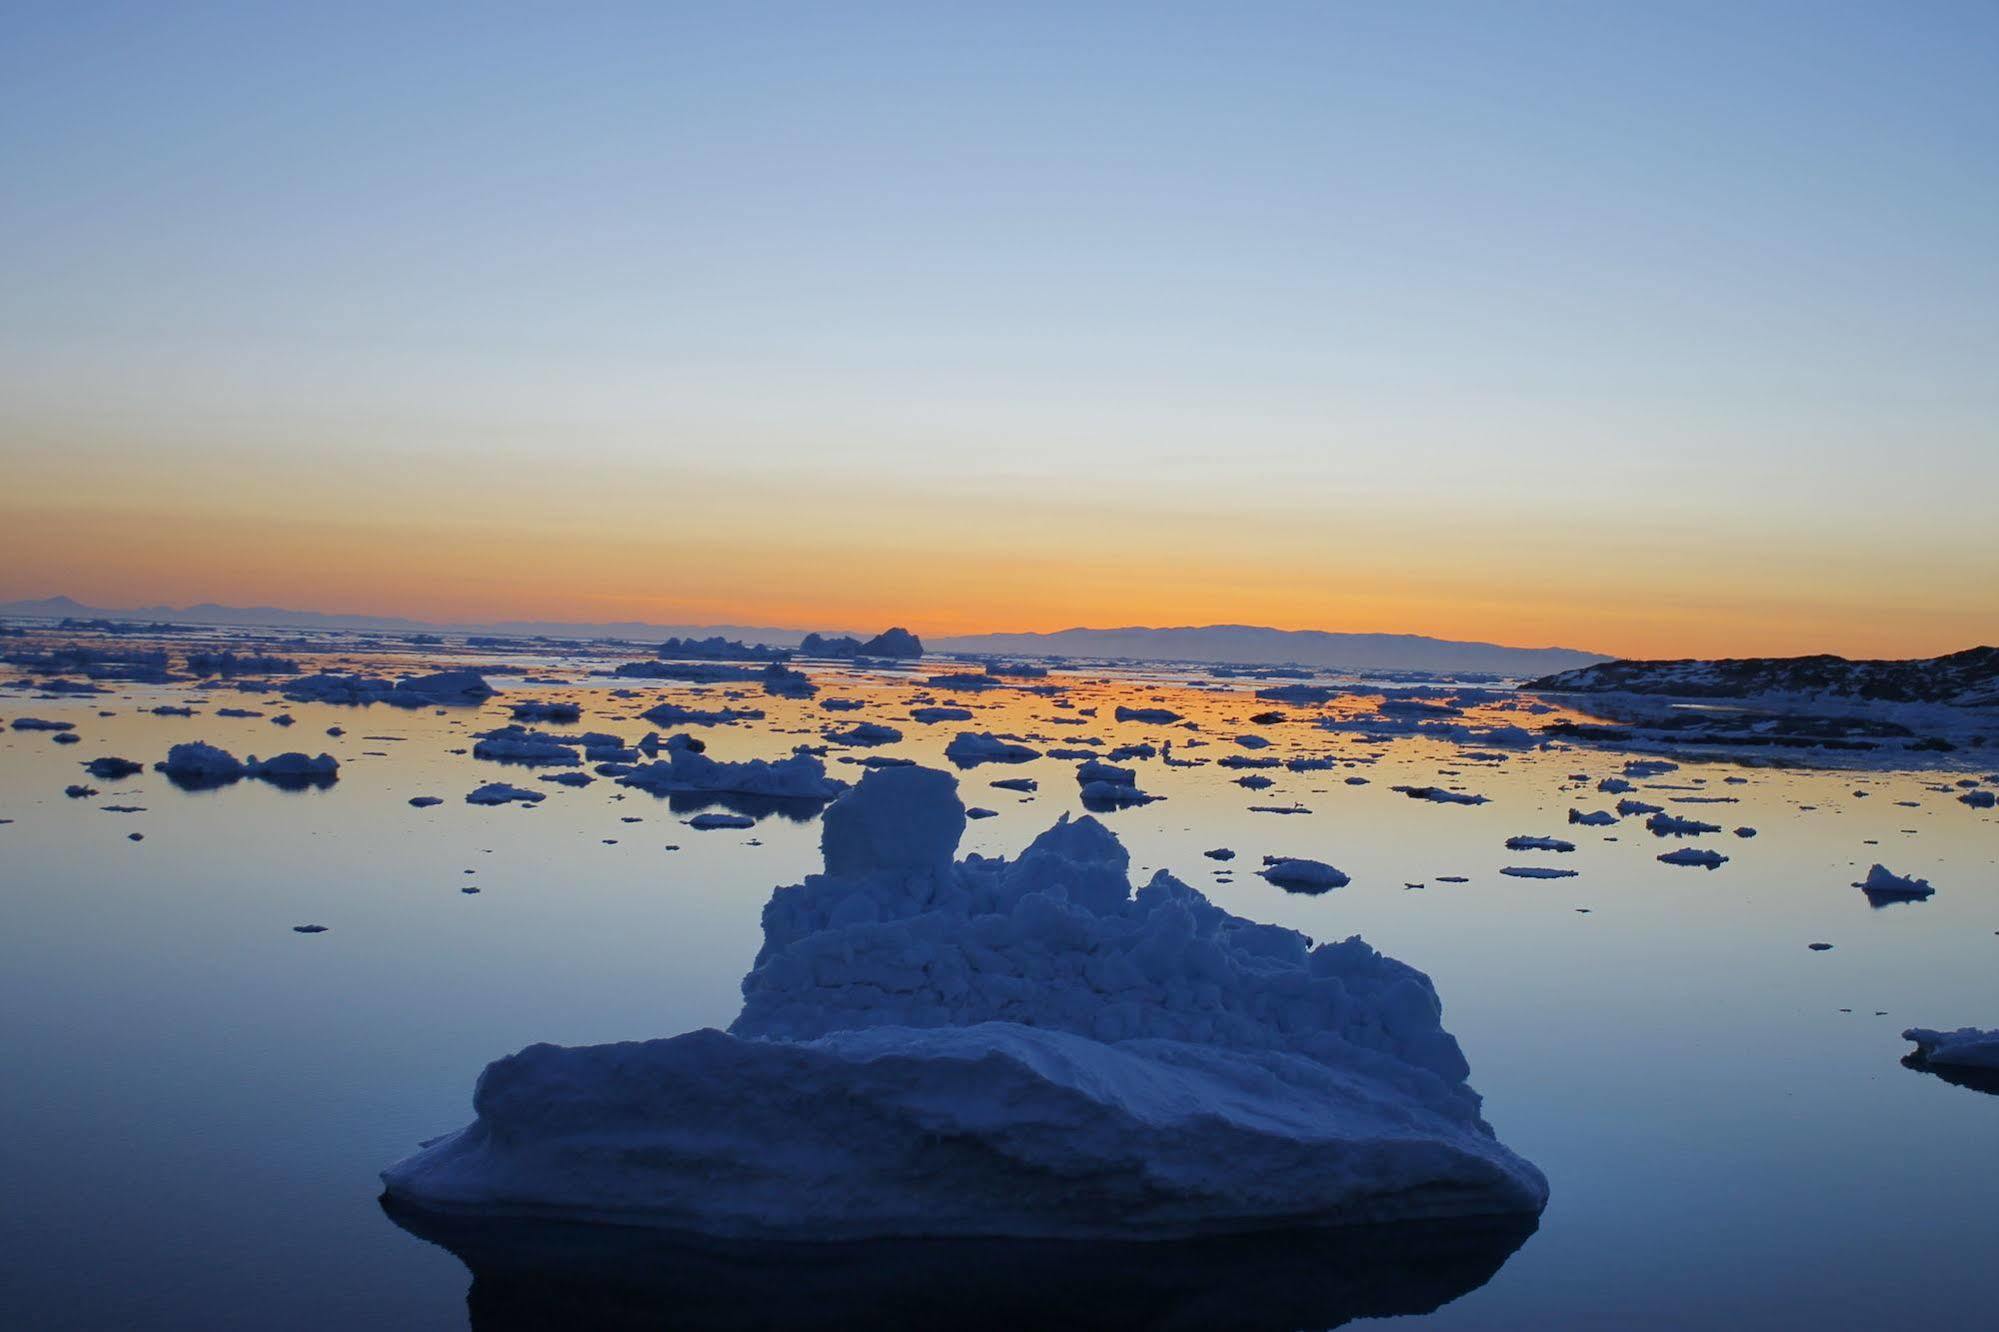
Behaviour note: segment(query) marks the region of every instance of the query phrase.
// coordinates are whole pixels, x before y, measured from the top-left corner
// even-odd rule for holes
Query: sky
[[[954,4],[0,4],[0,599],[65,594],[106,606],[207,601],[453,619],[635,619],[951,633],[1225,621],[1571,646],[1623,655],[1926,655],[1999,640],[1999,7],[1991,2]]]

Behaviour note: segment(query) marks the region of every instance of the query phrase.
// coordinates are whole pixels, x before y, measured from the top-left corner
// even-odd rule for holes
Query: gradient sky
[[[618,618],[958,631],[1229,621],[1572,645],[1634,656],[1827,651],[1914,656],[1999,640],[1999,3],[854,4],[109,4],[0,2],[0,596],[67,594],[103,605],[209,600],[454,618]]]

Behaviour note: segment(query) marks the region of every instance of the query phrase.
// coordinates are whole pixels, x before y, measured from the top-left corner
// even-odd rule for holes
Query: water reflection
[[[1971,1066],[1935,1063],[1925,1059],[1919,1052],[1903,1056],[1900,1063],[1906,1068],[1934,1076],[1953,1085],[1999,1096],[1999,1069],[1990,1069]]]
[[[827,801],[823,800],[710,792],[673,792],[665,797],[672,813],[690,815],[709,810],[719,809],[759,820],[773,816],[799,824],[812,822],[826,807]]]
[[[421,1212],[384,1197],[382,1208],[399,1227],[453,1252],[471,1272],[467,1309],[475,1332],[540,1332],[553,1329],[950,1327],[957,1332],[1045,1327],[1084,1329],[1331,1329],[1357,1319],[1428,1313],[1484,1285],[1535,1230],[1537,1221],[1520,1217],[1266,1234],[1179,1242],[921,1241],[777,1245],[716,1241],[632,1228],[514,1219],[474,1219]]]
[[[160,769],[167,782],[181,791],[189,793],[203,793],[223,790],[244,782],[257,782],[285,792],[324,791],[334,786],[338,779],[337,773],[271,772],[242,772],[222,774],[198,773]]]

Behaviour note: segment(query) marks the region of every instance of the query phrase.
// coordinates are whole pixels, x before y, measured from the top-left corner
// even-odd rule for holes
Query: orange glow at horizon
[[[1912,598],[1902,572],[1874,557],[1831,576],[1723,544],[1685,555],[1676,566],[1647,568],[1641,555],[1649,536],[1592,530],[1530,543],[1473,523],[1445,545],[1436,532],[1398,535],[1358,519],[1312,527],[1263,512],[1225,520],[1002,503],[981,519],[940,503],[878,502],[854,522],[848,496],[771,487],[662,502],[628,492],[583,503],[487,490],[436,501],[419,486],[405,495],[317,496],[310,510],[244,493],[179,493],[169,505],[141,493],[61,506],[0,500],[6,599],[66,594],[92,605],[123,607],[213,602],[469,623],[515,620],[746,625],[869,632],[902,623],[931,638],[964,633],[1241,623],[1279,628],[1417,634],[1531,647],[1562,646],[1636,657],[1779,655],[1832,651],[1851,656],[1932,656],[1995,638],[1975,588],[1927,584]]]

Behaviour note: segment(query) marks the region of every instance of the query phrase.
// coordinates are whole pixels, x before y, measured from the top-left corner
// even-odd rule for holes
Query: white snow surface
[[[165,761],[154,764],[155,770],[183,780],[212,782],[233,781],[243,776],[246,770],[242,762],[221,748],[198,741],[172,745]]]
[[[1354,939],[1315,947],[1300,933],[1231,916],[1163,871],[1133,893],[1125,849],[1099,821],[1064,818],[1013,859],[954,858],[966,817],[950,774],[910,766],[872,771],[827,810],[822,840],[826,871],[775,891],[764,911],[764,945],[743,984],[745,1007],[730,1029],[580,1049],[536,1044],[485,1069],[474,1096],[475,1122],[383,1172],[390,1194],[430,1209],[589,1218],[744,1237],[830,1240],[882,1236],[1173,1236],[1282,1226],[1539,1212],[1548,1194],[1542,1174],[1496,1141],[1426,976]]]

